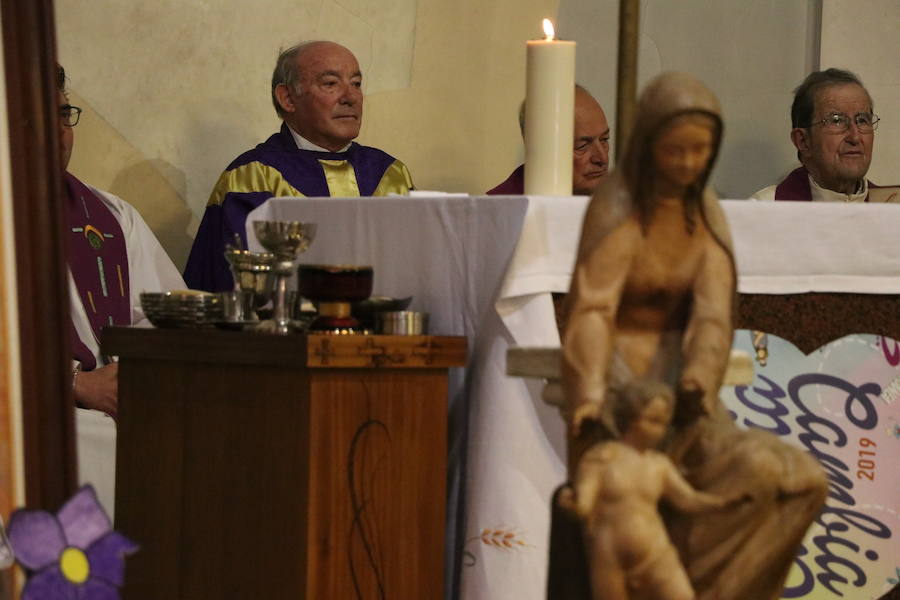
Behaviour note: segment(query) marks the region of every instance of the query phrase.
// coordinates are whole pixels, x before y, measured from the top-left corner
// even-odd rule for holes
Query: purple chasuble
[[[802,166],[793,171],[776,187],[774,200],[778,201],[812,201],[812,194],[808,171]],[[868,180],[868,188],[874,188],[880,187]],[[868,202],[868,194],[864,201]]]
[[[306,197],[326,197],[332,195],[321,161],[339,161],[348,163],[352,168],[360,196],[372,196],[396,160],[385,152],[353,142],[345,152],[338,153],[303,150],[298,147],[286,124],[282,124],[281,130],[253,149],[242,154],[227,167],[226,174],[259,162],[259,169],[268,168],[278,181],[285,182]],[[273,196],[273,191],[265,187],[268,182],[259,183],[258,170],[250,170],[236,187],[244,189],[232,189],[226,179],[221,179],[213,191],[213,196],[221,195],[221,203],[208,205],[195,238],[184,272],[184,278],[189,288],[211,291],[225,291],[233,288],[233,278],[224,254],[226,245],[233,242],[236,233],[246,246],[246,219],[249,213]]]
[[[812,201],[811,188],[807,170],[803,167],[799,167],[793,171],[776,187],[775,196],[775,200],[808,201]]]
[[[524,195],[524,165],[520,165],[505,181],[485,193],[488,195]]]
[[[131,324],[130,291],[128,273],[127,248],[122,230],[114,214],[96,194],[67,171],[65,175],[67,241],[68,263],[81,301],[90,323],[94,336],[98,341],[103,326],[126,326]],[[75,359],[81,361],[83,370],[91,370],[97,366],[94,355],[78,336],[73,321],[71,328]]]

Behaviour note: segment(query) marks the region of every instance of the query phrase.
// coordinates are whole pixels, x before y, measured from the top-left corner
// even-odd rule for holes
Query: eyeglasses
[[[73,127],[78,124],[82,110],[81,108],[67,104],[59,106],[59,116],[62,123],[65,127]]]
[[[855,123],[858,130],[862,133],[868,133],[873,132],[877,128],[880,118],[873,113],[861,112],[852,117],[852,118],[842,113],[832,113],[823,119],[810,123],[809,127],[816,125],[822,125],[825,130],[830,132],[839,133],[846,132],[849,128],[851,120]]]

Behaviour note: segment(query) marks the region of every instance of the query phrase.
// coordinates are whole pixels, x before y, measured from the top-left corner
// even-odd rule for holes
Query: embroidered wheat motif
[[[520,531],[502,526],[481,529],[480,533],[469,538],[465,541],[465,546],[469,546],[471,542],[479,541],[485,546],[506,551],[517,550],[531,546]],[[463,566],[468,567],[474,567],[478,562],[476,556],[473,551],[463,550]]]
[[[484,528],[479,537],[483,544],[503,549],[516,549],[520,547],[527,547],[528,543],[520,537],[520,533],[514,530],[502,528]]]

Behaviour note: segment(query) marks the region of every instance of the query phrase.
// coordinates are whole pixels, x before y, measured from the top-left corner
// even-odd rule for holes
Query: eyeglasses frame
[[[63,126],[70,128],[74,127],[79,123],[83,108],[68,104],[59,105],[59,110],[60,112],[59,117],[62,121]],[[63,111],[65,110],[69,112],[69,117],[63,116]],[[74,111],[74,122],[72,122],[72,114]]]
[[[831,129],[830,131],[834,133],[844,133],[850,129],[850,122],[855,123],[858,130],[862,133],[871,133],[876,130],[881,119],[876,113],[858,113],[852,117],[842,113],[835,112],[822,119],[810,123],[805,128],[811,128],[816,125],[822,125],[827,131],[829,123],[834,116],[840,116],[844,125],[840,130]],[[858,117],[864,114],[872,116],[871,129],[861,127],[857,120]]]

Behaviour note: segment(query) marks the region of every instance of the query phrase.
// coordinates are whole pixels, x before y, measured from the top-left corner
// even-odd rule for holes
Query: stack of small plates
[[[140,294],[141,305],[146,316],[153,325],[159,328],[188,328],[211,327],[214,323],[224,320],[224,308],[220,297],[216,294],[194,291],[172,292],[145,292]]]

